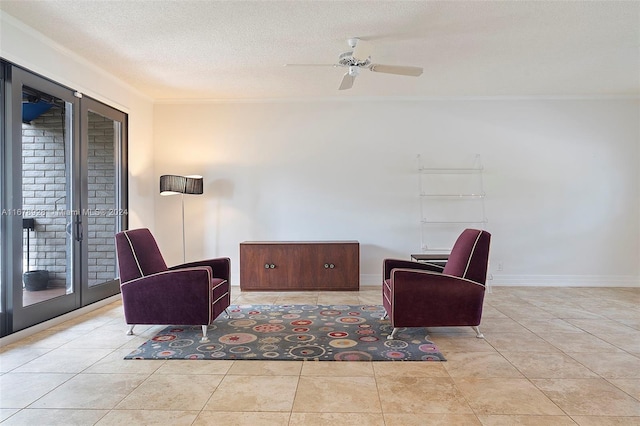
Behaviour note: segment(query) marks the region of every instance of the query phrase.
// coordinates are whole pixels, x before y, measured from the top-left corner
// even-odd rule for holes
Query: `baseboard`
[[[490,286],[508,286],[519,287],[523,286],[560,287],[640,287],[640,276],[626,276],[614,275],[604,276],[582,275],[518,275],[496,274],[491,274],[487,282]],[[362,286],[380,285],[382,280],[381,275],[372,274],[366,275],[362,274],[360,284]]]
[[[581,275],[519,275],[497,274],[491,274],[488,284],[492,286],[503,286],[524,287],[528,286],[551,287],[640,287],[640,277],[636,276],[621,276],[617,275],[605,276]]]

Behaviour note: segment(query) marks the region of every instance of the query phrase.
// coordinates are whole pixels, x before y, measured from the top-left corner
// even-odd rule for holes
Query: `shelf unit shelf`
[[[487,195],[485,194],[471,194],[473,193],[465,194],[422,194],[421,192],[420,196],[422,197],[439,198],[483,198]]]
[[[482,173],[483,169],[482,167],[474,168],[429,168],[420,166],[418,169],[420,173],[429,174],[473,174]]]

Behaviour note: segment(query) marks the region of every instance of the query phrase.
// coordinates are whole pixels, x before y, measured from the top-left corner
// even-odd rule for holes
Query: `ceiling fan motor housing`
[[[371,64],[370,57],[362,61],[357,60],[353,56],[353,51],[349,51],[343,53],[339,55],[338,63],[342,66],[350,66],[348,67],[354,66],[364,68],[369,67]]]

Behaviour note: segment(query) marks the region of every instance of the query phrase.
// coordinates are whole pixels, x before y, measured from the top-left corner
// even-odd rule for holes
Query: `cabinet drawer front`
[[[323,290],[338,290],[359,289],[359,244],[318,244],[308,248],[301,257],[301,265],[303,269],[303,275],[305,279],[314,289]]]
[[[299,271],[298,265],[292,261],[294,251],[292,247],[284,246],[241,245],[240,254],[240,283],[241,289],[277,289],[288,288],[292,286]]]

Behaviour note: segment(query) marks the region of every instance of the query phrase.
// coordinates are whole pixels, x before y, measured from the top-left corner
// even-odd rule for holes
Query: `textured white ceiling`
[[[168,99],[232,99],[407,96],[429,97],[488,96],[640,96],[640,1],[502,1],[256,1],[126,1],[0,0],[0,9],[157,100]],[[282,67],[286,63],[336,63],[338,54],[349,49],[345,41],[355,35],[373,44],[372,60],[377,63],[422,66],[425,74],[417,78],[382,74],[363,71],[350,91],[337,91],[345,68],[317,67]]]

